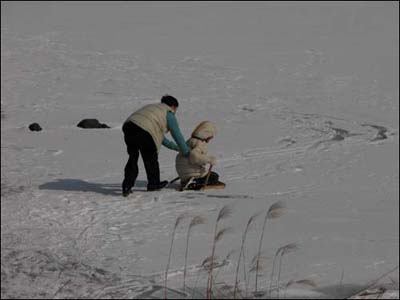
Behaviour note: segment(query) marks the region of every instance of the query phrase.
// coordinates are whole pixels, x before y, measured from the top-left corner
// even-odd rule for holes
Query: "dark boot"
[[[132,189],[130,188],[123,188],[122,195],[125,197],[129,196],[128,195],[132,193]]]
[[[169,181],[161,181],[160,183],[156,184],[148,184],[147,187],[147,191],[155,191],[160,190],[166,186],[167,186],[168,182]]]

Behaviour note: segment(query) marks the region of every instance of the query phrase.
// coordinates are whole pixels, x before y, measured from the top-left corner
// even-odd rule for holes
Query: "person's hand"
[[[215,156],[210,156],[210,164],[213,166],[215,166],[217,162],[217,160]]]

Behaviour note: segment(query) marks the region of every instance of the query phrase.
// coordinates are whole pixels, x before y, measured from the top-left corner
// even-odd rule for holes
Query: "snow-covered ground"
[[[263,268],[259,284],[260,291],[269,288],[273,259],[277,248],[296,242],[299,249],[283,256],[280,277],[280,297],[323,298],[349,297],[376,278],[399,265],[399,2],[158,2],[13,2],[1,1],[1,298],[102,298],[163,297],[163,277],[167,263],[172,230],[177,217],[185,212],[189,216],[177,227],[168,281],[169,297],[181,297],[186,233],[191,217],[198,215],[207,218],[207,223],[192,228],[189,247],[187,285],[190,298],[200,296],[206,286],[206,273],[198,266],[209,255],[216,216],[223,205],[231,205],[233,214],[220,223],[233,229],[217,243],[216,252],[222,265],[215,270],[219,284],[233,285],[241,238],[249,217],[258,211],[263,213],[274,203],[281,200],[288,208],[282,217],[267,222],[263,246]],[[145,104],[157,102],[166,92],[178,98],[180,105],[177,116],[185,138],[203,119],[215,122],[219,132],[208,148],[219,159],[215,169],[227,185],[225,189],[202,192],[176,192],[174,186],[158,192],[145,192],[146,178],[142,161],[135,191],[129,198],[122,198],[120,188],[127,156],[121,129],[122,123],[131,112]],[[247,271],[257,248],[263,220],[263,214],[256,219],[247,236],[245,248]],[[176,178],[174,152],[163,147],[159,156],[162,180]],[[387,297],[399,298],[397,269],[381,280],[388,288]],[[84,118],[97,118],[112,129],[81,129],[75,125]],[[303,279],[312,280],[317,287],[292,284],[285,290],[286,283]],[[44,131],[30,132],[27,126],[38,121]],[[254,289],[254,273],[247,272],[250,294]],[[241,269],[240,278],[243,287],[243,273]]]

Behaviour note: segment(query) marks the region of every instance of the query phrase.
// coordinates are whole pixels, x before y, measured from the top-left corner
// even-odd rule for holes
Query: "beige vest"
[[[166,115],[168,111],[173,111],[169,106],[163,103],[159,103],[157,104],[150,104],[145,106],[131,114],[125,122],[130,121],[134,123],[149,133],[152,137],[156,146],[158,151],[159,151],[165,134],[168,132]]]

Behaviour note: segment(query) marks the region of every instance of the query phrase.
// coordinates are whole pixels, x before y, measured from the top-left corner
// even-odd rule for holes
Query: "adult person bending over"
[[[122,185],[122,192],[124,197],[131,193],[132,188],[135,184],[139,172],[138,167],[138,163],[139,151],[143,160],[148,182],[147,187],[148,192],[163,189],[168,183],[168,181],[160,181],[160,174],[158,156],[161,144],[168,148],[179,152],[185,156],[189,155],[190,151],[180,130],[175,114],[179,105],[177,99],[169,95],[166,95],[161,98],[161,103],[147,105],[132,113],[124,123],[122,128],[129,158],[124,170],[124,179]],[[170,131],[175,143],[169,140],[164,135]]]

